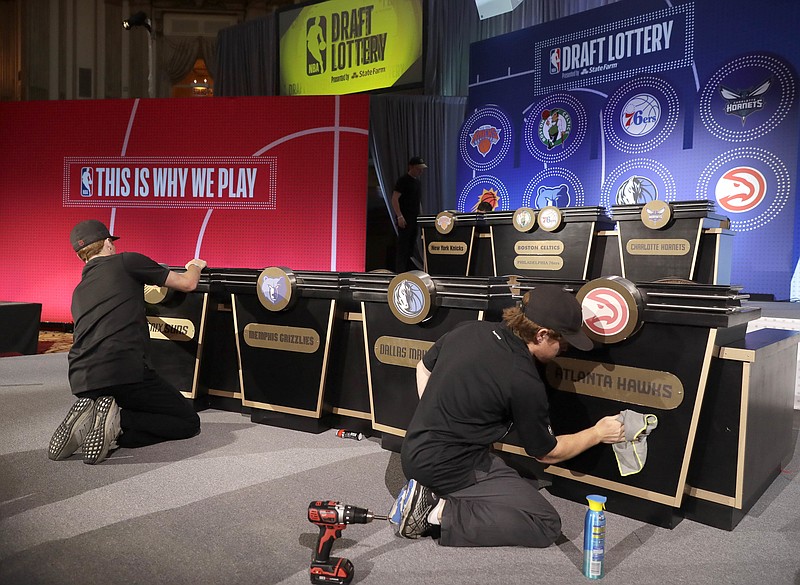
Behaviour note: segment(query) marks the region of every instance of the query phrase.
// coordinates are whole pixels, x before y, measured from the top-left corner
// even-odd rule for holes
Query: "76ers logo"
[[[740,166],[729,170],[722,175],[715,186],[715,197],[720,206],[729,213],[742,213],[753,210],[763,201],[766,194],[766,180],[763,174],[755,168],[744,166]]]
[[[478,150],[478,151],[484,158],[496,143],[500,141],[500,129],[488,124],[487,125],[483,125],[470,134],[470,145]]]
[[[582,301],[582,307],[584,322],[587,328],[596,335],[606,337],[617,335],[624,330],[628,323],[630,316],[627,303],[620,293],[610,288],[597,288],[588,292]]]

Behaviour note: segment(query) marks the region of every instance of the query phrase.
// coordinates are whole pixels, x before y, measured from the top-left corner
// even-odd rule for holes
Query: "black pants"
[[[80,393],[78,396],[96,399],[101,396],[113,396],[121,410],[120,417],[122,433],[117,440],[118,446],[130,448],[140,447],[170,440],[186,439],[196,435],[200,429],[200,420],[191,403],[175,388],[158,376],[157,372],[145,367],[143,382],[122,385]]]
[[[523,478],[496,455],[490,453],[482,468],[475,471],[477,483],[461,490],[446,495],[442,518],[440,544],[444,546],[519,546],[543,548],[552,545],[561,533],[561,520],[556,510],[540,493],[535,482]]]
[[[414,254],[417,242],[417,223],[409,223],[405,229],[398,228],[398,233],[396,253],[395,271],[397,274],[416,269],[416,265],[411,260]]]

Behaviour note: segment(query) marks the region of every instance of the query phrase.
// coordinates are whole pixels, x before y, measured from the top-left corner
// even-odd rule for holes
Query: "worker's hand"
[[[404,217],[400,215],[397,219],[398,226],[400,229],[404,229],[407,227],[407,223]]]
[[[611,444],[620,442],[625,440],[625,432],[624,425],[618,419],[617,415],[607,416],[599,420],[594,427],[601,442]]]
[[[191,265],[193,265],[197,266],[200,270],[204,269],[207,265],[206,261],[205,261],[201,259],[193,259],[187,263],[185,267],[186,267],[187,271]]]

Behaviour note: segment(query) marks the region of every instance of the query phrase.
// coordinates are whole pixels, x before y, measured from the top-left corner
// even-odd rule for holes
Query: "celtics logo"
[[[541,115],[542,119],[539,125],[538,135],[540,140],[549,150],[557,146],[564,144],[569,136],[572,128],[572,121],[570,115],[563,109],[559,108],[555,108],[551,110],[544,110]]]

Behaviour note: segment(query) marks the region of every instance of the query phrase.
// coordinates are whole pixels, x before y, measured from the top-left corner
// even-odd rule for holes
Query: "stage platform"
[[[765,328],[782,329],[800,331],[800,302],[752,301],[744,301],[743,306],[755,306],[761,308],[761,318],[748,323],[748,332],[754,331]],[[799,351],[795,390],[795,397],[794,406],[796,410],[800,409],[800,353]]]

